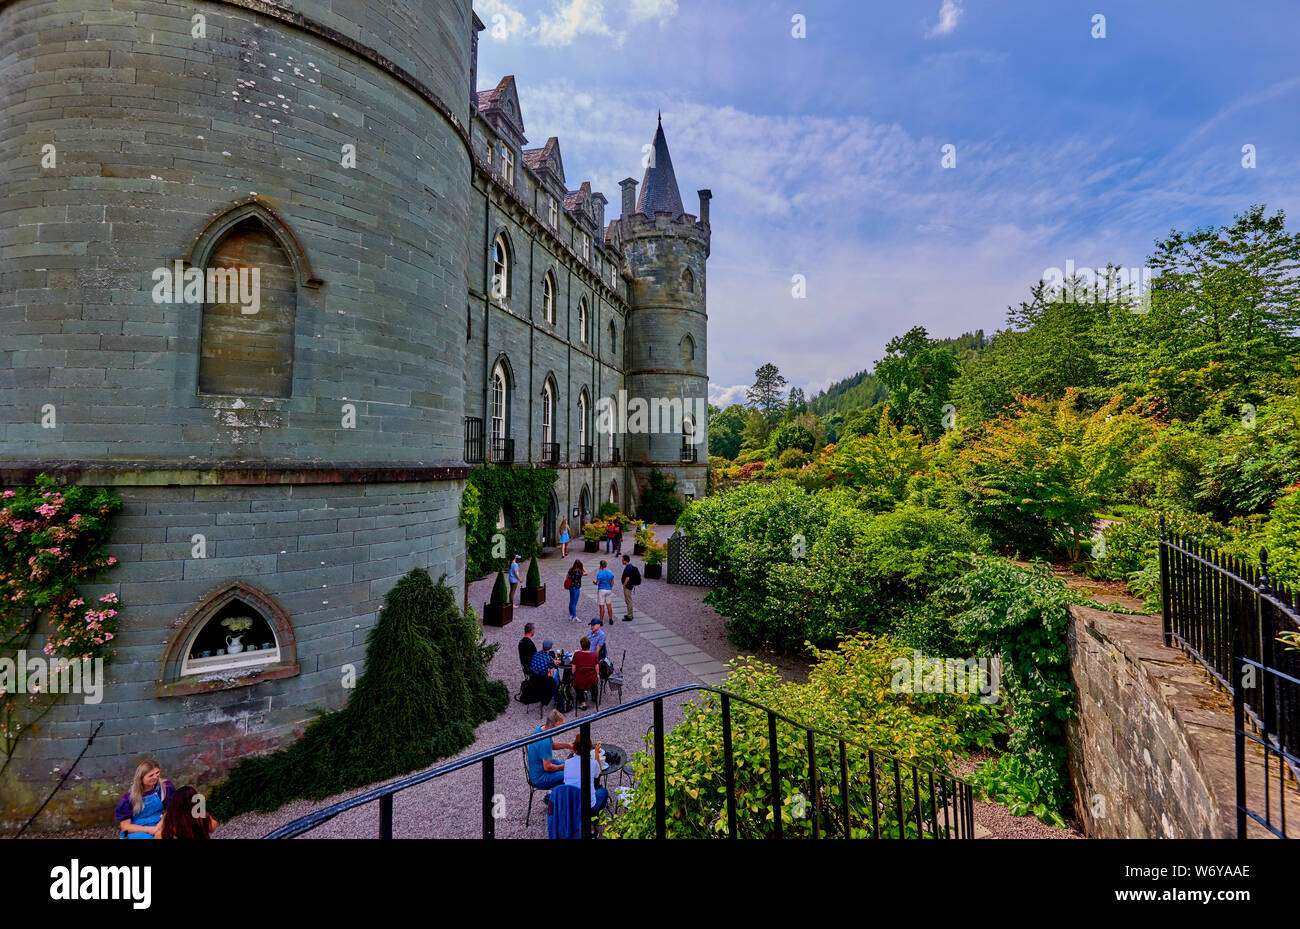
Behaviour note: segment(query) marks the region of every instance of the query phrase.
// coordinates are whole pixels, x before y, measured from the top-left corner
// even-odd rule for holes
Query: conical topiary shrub
[[[546,591],[545,585],[542,584],[536,555],[532,555],[529,568],[526,577],[526,582],[521,592],[521,605],[537,607],[545,603]]]
[[[530,588],[536,588],[541,586],[539,566],[536,555],[533,555],[527,573],[526,586]]]
[[[441,580],[435,585],[426,571],[417,568],[402,578],[387,595],[376,626],[368,633],[365,671],[343,709],[314,721],[297,742],[273,754],[242,760],[212,795],[212,810],[222,819],[248,810],[271,811],[294,799],[320,800],[337,793],[424,768],[472,744],[476,726],[499,715],[508,703],[508,692],[503,682],[486,679],[488,652],[480,646],[478,629],[457,610],[452,592]]]
[[[504,572],[499,569],[488,602],[484,608],[483,624],[501,627],[512,621],[513,607],[509,600],[508,588]]]

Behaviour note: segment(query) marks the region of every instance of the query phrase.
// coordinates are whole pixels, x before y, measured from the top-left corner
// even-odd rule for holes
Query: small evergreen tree
[[[502,606],[506,604],[508,597],[508,590],[506,578],[503,570],[499,569],[490,595],[489,604],[493,606]]]
[[[441,580],[435,585],[426,571],[417,568],[401,578],[387,596],[376,625],[367,636],[366,668],[344,708],[315,720],[297,742],[271,754],[242,760],[212,795],[212,810],[223,819],[250,810],[271,811],[294,799],[320,800],[341,792],[425,768],[473,743],[476,726],[501,714],[508,702],[508,690],[500,680],[488,680],[486,671],[491,652],[482,646],[477,628],[457,609],[452,591]]]
[[[655,469],[650,472],[648,486],[638,507],[638,516],[647,522],[669,525],[675,523],[684,508],[684,502],[677,496],[675,479]]]
[[[531,559],[527,574],[526,583],[526,587],[530,589],[536,589],[541,587],[540,573],[536,556],[534,555]]]

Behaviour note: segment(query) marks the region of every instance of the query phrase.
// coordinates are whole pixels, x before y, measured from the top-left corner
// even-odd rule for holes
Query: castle
[[[90,595],[119,594],[122,627],[101,702],[62,701],[25,740],[0,779],[0,823],[18,823],[34,810],[97,723],[105,725],[43,823],[103,822],[139,757],[156,757],[171,777],[209,782],[241,757],[291,740],[315,711],[344,703],[343,668],[363,665],[365,638],[392,583],[416,566],[459,586],[467,563],[458,505],[472,467],[555,468],[558,475],[539,537],[553,541],[558,522],[611,500],[633,512],[652,468],[673,475],[683,496],[704,494],[707,462],[704,410],[709,191],[700,190],[698,216],[685,212],[662,125],[657,126],[642,181],[622,180],[619,216],[606,222],[606,198],[585,182],[569,190],[557,138],[529,148],[513,77],[477,92],[478,21],[468,0],[384,3],[121,0],[0,0],[0,429],[0,485],[31,484],[39,473],[116,490],[125,503],[110,547],[119,564]],[[626,407],[637,402],[686,413],[632,428]],[[242,650],[230,647],[225,619],[251,617]]]

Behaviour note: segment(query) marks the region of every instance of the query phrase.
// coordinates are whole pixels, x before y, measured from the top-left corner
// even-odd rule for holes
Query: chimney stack
[[[636,211],[636,189],[638,182],[634,179],[629,177],[619,182],[622,191],[621,210],[621,219],[627,221]]]
[[[700,203],[698,221],[707,225],[709,222],[709,212],[710,202],[712,195],[711,190],[707,189],[700,189],[698,193]]]

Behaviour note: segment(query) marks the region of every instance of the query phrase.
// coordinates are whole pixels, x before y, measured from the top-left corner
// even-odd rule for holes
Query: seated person
[[[589,622],[590,633],[588,637],[591,643],[591,649],[597,653],[599,659],[604,659],[606,656],[606,634],[603,630],[603,621],[599,618],[595,618]]]
[[[123,795],[115,811],[121,837],[131,839],[152,839],[158,836],[165,808],[176,792],[173,782],[161,778],[160,767],[156,761],[144,760],[138,766],[134,775],[131,788]]]
[[[599,683],[597,653],[591,649],[591,644],[588,636],[583,636],[580,641],[580,649],[573,654],[572,662],[573,674],[572,680],[580,710],[587,708],[587,692],[590,691],[594,700]]]
[[[535,628],[534,623],[529,622],[525,624],[523,636],[518,643],[518,649],[521,666],[525,674],[530,673],[531,660],[538,650],[533,639]]]
[[[555,742],[550,738],[529,744],[527,749],[529,782],[535,787],[549,790],[564,783],[564,765],[553,760],[554,749],[572,750],[574,743],[564,742]],[[552,709],[547,716],[544,724],[535,729],[535,734],[556,728],[564,723],[564,716],[557,710]]]
[[[596,741],[590,749],[589,774],[592,780],[592,810],[597,810],[605,806],[608,800],[608,792],[605,788],[597,786],[601,770],[598,754],[602,743]],[[563,784],[581,789],[581,755],[583,740],[580,729],[573,746],[574,755],[565,761]]]
[[[195,839],[204,840],[210,838],[211,834],[221,823],[207,812],[195,788],[187,785],[179,789],[168,803],[159,826],[160,830],[157,839]]]
[[[552,641],[548,639],[543,642],[543,648],[532,656],[528,678],[525,682],[522,695],[524,703],[540,702],[544,703],[549,702],[560,682],[556,665],[558,660],[551,654]]]

